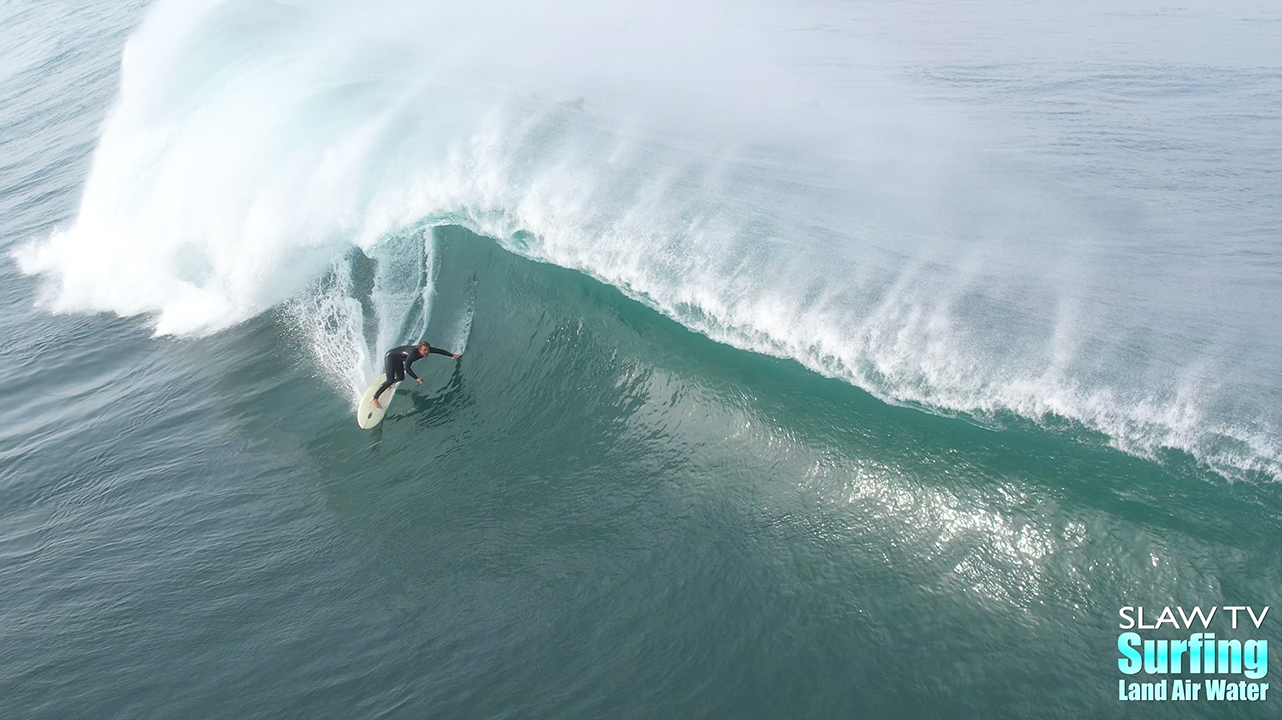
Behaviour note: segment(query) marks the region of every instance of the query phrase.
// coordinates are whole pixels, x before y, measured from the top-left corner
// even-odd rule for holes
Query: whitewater
[[[523,257],[583,272],[715,341],[791,360],[886,400],[999,428],[1032,422],[1161,461],[1185,454],[1229,479],[1282,479],[1282,279],[1279,150],[1267,140],[1282,134],[1276,70],[1251,66],[1269,36],[1250,29],[1279,14],[1265,4],[1241,6],[1250,23],[1208,40],[1207,4],[1161,18],[1163,32],[1127,33],[1154,20],[1141,9],[1116,17],[1117,35],[1089,48],[1068,46],[1029,10],[988,8],[987,21],[1021,30],[1021,42],[960,34],[949,44],[927,44],[931,31],[897,22],[893,8],[759,3],[372,3],[160,0],[125,45],[118,98],[103,125],[74,222],[13,251],[21,270],[44,278],[41,305],[54,311],[147,316],[158,335],[201,336],[222,332],[275,308],[285,308],[336,393],[356,399],[384,350],[428,327],[437,277],[435,228],[460,225]],[[1064,9],[1063,28],[1107,10],[1089,2]],[[373,292],[356,292],[352,276],[364,259],[374,262]],[[966,8],[940,5],[938,23],[961,22]],[[469,316],[444,343],[466,343]],[[1252,97],[1251,112],[1219,110]]]

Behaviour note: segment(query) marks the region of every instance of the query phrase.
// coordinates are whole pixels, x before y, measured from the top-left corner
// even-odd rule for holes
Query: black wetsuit
[[[407,373],[412,378],[419,379],[410,366],[424,356],[419,350],[417,345],[406,345],[389,350],[385,356],[385,368],[386,380],[378,389],[374,395],[375,399],[379,398],[385,390],[395,383],[404,380]],[[428,354],[434,353],[453,357],[453,352],[429,346]]]

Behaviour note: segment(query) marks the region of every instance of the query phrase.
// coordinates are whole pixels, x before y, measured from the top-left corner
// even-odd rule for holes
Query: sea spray
[[[351,275],[351,262],[345,258],[333,264],[329,270],[313,287],[298,295],[287,304],[286,310],[295,330],[296,339],[309,354],[311,363],[318,369],[320,377],[338,392],[352,399],[354,408],[373,375],[369,370],[371,359],[364,330],[365,311],[355,295]]]
[[[421,338],[430,318],[434,284],[435,256],[431,231],[420,228],[412,232],[393,236],[373,247],[371,254],[376,264],[373,287],[370,296],[376,322],[376,337],[372,357],[381,359],[383,352],[392,347]]]

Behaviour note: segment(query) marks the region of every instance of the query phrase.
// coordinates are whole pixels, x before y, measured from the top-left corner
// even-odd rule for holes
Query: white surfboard
[[[396,383],[383,392],[379,399],[382,408],[375,407],[371,402],[375,392],[386,379],[386,374],[379,374],[364,393],[357,411],[358,425],[363,429],[370,429],[378,425],[383,419],[387,409],[400,383]]]

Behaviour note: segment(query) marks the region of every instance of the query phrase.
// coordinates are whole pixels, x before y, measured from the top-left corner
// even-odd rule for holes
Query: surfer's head
[[[418,343],[417,348],[421,354],[425,354],[431,349],[429,344],[426,340],[422,340]]]

